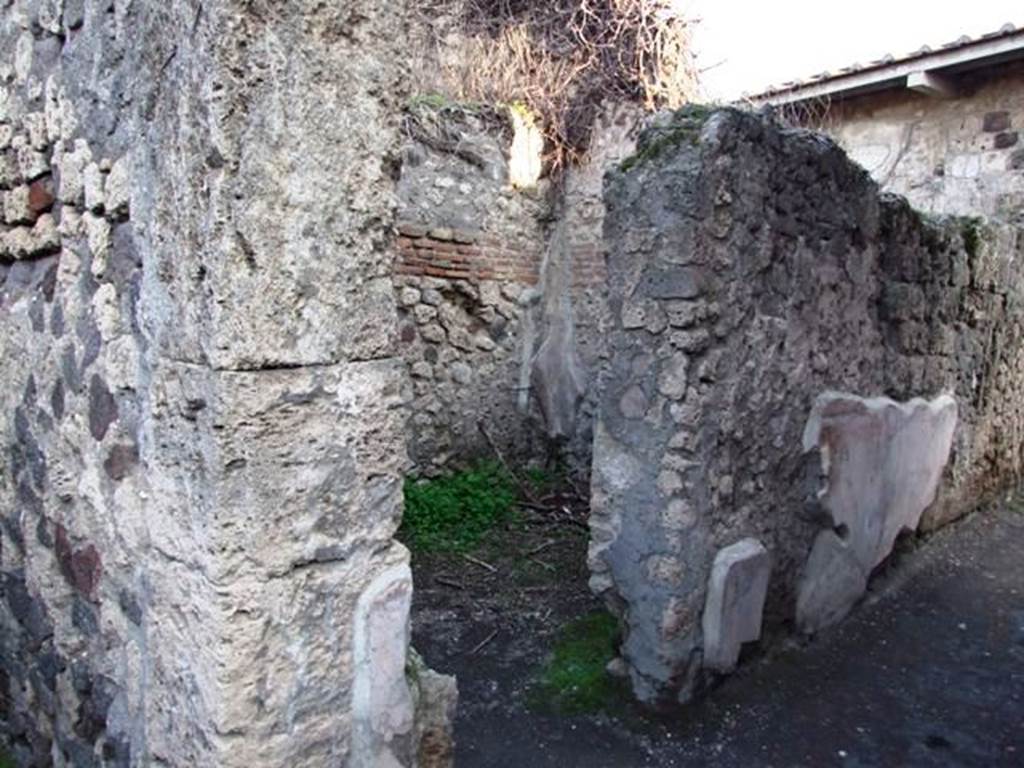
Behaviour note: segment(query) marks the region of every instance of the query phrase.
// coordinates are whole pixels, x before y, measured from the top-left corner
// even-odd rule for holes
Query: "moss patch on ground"
[[[496,525],[510,521],[514,514],[518,495],[515,480],[500,465],[490,462],[481,462],[466,470],[430,479],[407,478],[404,486],[405,512],[397,537],[416,552],[464,552],[476,548],[482,537]]]
[[[606,666],[616,656],[619,637],[619,622],[607,612],[595,612],[569,623],[560,632],[550,658],[540,671],[536,682],[529,694],[529,704],[534,710],[556,714],[567,715],[593,713],[614,708],[624,697],[623,684],[607,673]]]

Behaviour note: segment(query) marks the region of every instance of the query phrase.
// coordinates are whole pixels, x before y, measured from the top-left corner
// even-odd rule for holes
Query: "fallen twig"
[[[552,565],[546,562],[534,557],[530,557],[529,560],[534,563],[540,566],[550,572],[552,572],[556,569]]]
[[[469,652],[468,655],[474,655],[478,652],[494,639],[497,635],[500,630],[496,629]]]
[[[557,540],[553,539],[550,539],[537,546],[525,553],[525,557],[530,557],[538,554],[556,543]]]
[[[519,487],[524,497],[534,504],[539,505],[539,502],[526,483],[514,472],[495,442],[487,430],[482,419],[477,422],[478,429],[505,470],[513,479]]]
[[[572,489],[574,493],[575,498],[581,501],[586,502],[588,501],[588,497],[584,495],[583,491],[582,491],[573,478],[567,476],[566,480]]]
[[[462,557],[469,562],[484,568],[493,573],[497,573],[498,569],[489,563],[469,555],[463,553]]]
[[[567,525],[587,531],[589,531],[589,525],[585,522],[572,518],[551,517],[547,518],[537,518],[523,521],[523,524],[536,526],[557,525]]]
[[[460,582],[440,576],[435,576],[434,581],[442,585],[461,590],[465,590],[465,587]]]
[[[518,506],[542,512],[554,512],[558,511],[558,507],[554,506],[549,506],[534,502],[527,502],[519,501]]]

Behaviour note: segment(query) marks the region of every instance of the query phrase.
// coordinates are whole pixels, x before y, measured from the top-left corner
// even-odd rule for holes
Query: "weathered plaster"
[[[831,106],[821,127],[837,139],[855,161],[864,166],[885,190],[905,196],[916,208],[929,213],[987,217],[1020,223],[1024,218],[1024,64],[1018,61],[956,78],[957,91],[947,99],[902,89],[863,96]]]

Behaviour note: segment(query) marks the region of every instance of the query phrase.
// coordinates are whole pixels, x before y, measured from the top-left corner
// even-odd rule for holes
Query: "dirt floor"
[[[564,625],[601,608],[587,590],[585,509],[568,497],[548,510],[526,510],[518,522],[505,526],[469,555],[415,556],[414,644],[433,668],[458,676],[460,700],[456,731],[456,768],[616,768],[684,766],[788,767],[793,766],[1024,766],[1024,506],[1018,501],[973,516],[901,555],[873,584],[868,597],[849,621],[803,646],[795,643],[750,661],[701,703],[655,719],[621,699],[595,714],[568,716],[539,712],[530,692]]]

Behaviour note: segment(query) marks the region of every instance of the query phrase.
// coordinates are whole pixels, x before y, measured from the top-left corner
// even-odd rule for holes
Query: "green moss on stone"
[[[686,106],[675,112],[667,125],[653,127],[647,130],[638,147],[637,152],[620,163],[619,168],[622,172],[627,172],[643,164],[656,160],[675,148],[684,143],[694,146],[698,145],[702,127],[707,120],[717,109],[713,107],[695,104]]]
[[[965,218],[962,225],[961,233],[965,249],[969,257],[973,260],[978,255],[981,243],[981,220],[977,218]]]

